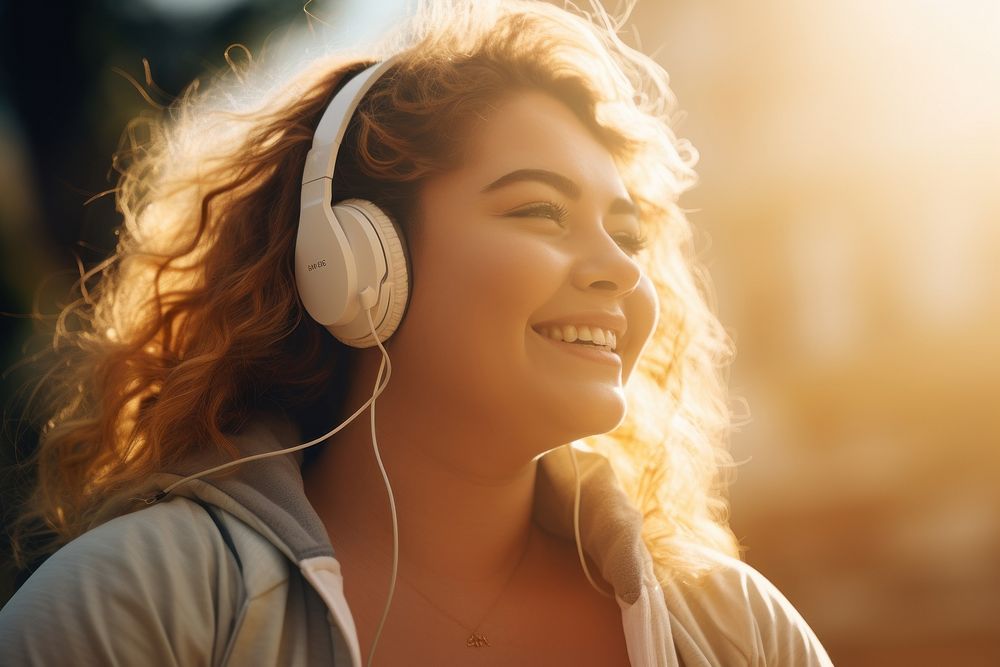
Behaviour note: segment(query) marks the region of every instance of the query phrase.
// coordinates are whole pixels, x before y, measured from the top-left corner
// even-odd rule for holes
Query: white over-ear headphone
[[[305,165],[302,181],[301,208],[294,258],[295,278],[300,298],[311,317],[324,326],[340,341],[352,347],[365,348],[375,344],[364,310],[372,304],[378,339],[384,341],[396,330],[404,314],[409,294],[409,279],[402,234],[389,215],[371,201],[350,198],[334,205],[333,177],[338,151],[354,111],[368,90],[398,59],[390,58],[368,68],[351,78],[333,98],[320,120]]]

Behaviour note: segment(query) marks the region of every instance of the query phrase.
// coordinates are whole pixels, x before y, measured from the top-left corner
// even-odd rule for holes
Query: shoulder
[[[165,664],[208,664],[204,648],[214,646],[217,628],[230,622],[244,593],[242,576],[232,554],[211,517],[201,505],[182,497],[109,520],[76,538],[47,559],[0,612],[0,645],[5,656],[20,664],[57,664],[72,655],[78,664],[141,664],[154,655],[162,656]]]
[[[737,559],[715,551],[702,550],[701,554],[711,565],[710,570],[696,577],[677,577],[661,582],[669,612],[673,621],[680,625],[687,640],[701,649],[711,652],[725,664],[828,666],[832,664],[822,645],[803,617],[773,583],[751,566]]]
[[[96,579],[113,578],[115,583],[124,580],[137,587],[164,586],[167,581],[174,583],[211,579],[225,570],[230,558],[226,544],[207,510],[196,502],[182,497],[177,498],[113,518],[80,535],[49,557],[29,580],[40,579],[34,586],[51,579],[66,579],[70,573],[85,573]]]

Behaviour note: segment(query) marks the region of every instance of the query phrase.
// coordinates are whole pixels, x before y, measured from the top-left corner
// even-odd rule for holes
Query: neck
[[[376,433],[379,449],[393,492],[398,520],[400,576],[435,587],[449,584],[488,587],[505,578],[523,555],[531,531],[537,461],[530,455],[513,456],[496,453],[510,452],[513,433],[492,426],[475,414],[442,408],[447,401],[432,395],[403,373],[395,374],[376,404]],[[381,570],[391,559],[393,538],[389,500],[372,448],[370,415],[366,412],[335,436],[305,473],[306,494],[326,525],[335,550],[348,551]],[[361,358],[347,403],[349,415],[371,395],[379,358],[373,354]]]

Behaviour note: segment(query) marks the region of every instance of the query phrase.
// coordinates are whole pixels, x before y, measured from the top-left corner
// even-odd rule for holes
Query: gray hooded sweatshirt
[[[159,502],[112,518],[65,545],[38,569],[0,611],[0,665],[153,666],[201,667],[255,665],[361,667],[361,652],[351,611],[345,599],[342,572],[322,522],[304,494],[299,455],[288,454],[243,464],[227,476],[189,481]],[[832,664],[816,636],[789,602],[758,572],[728,555],[705,553],[717,564],[713,572],[694,582],[656,580],[650,555],[641,538],[642,518],[623,493],[606,458],[581,452],[581,543],[615,591],[630,662],[635,667],[680,667],[757,665],[824,666]],[[572,540],[574,477],[568,454],[560,447],[539,459],[534,518],[545,530]],[[300,441],[288,421],[263,416],[242,432],[236,442],[244,455],[279,449]],[[211,467],[211,461],[202,460],[150,478],[131,496],[148,497],[184,476]]]

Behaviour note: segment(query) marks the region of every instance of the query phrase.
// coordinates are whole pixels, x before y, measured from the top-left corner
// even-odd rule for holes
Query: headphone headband
[[[393,57],[370,66],[350,79],[334,97],[325,111],[317,127],[311,149],[307,157],[303,177],[303,184],[322,178],[332,178],[339,148],[354,111],[364,96],[385,71],[398,61],[398,57]]]

